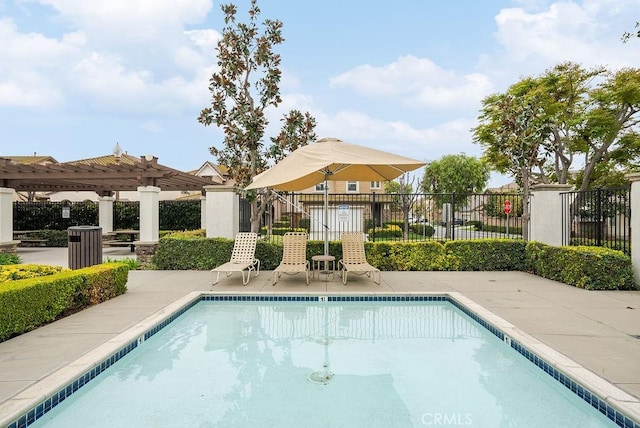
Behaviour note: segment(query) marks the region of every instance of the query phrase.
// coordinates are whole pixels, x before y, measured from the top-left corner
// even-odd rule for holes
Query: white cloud
[[[77,32],[68,34],[60,40],[48,38],[36,33],[20,33],[12,20],[3,18],[0,22],[0,38],[3,42],[3,47],[0,51],[0,63],[6,65],[0,68],[0,106],[47,107],[59,104],[63,101],[63,91],[59,82],[51,77],[58,76],[59,70],[79,56],[84,43],[84,38],[82,34]]]
[[[400,98],[401,102],[407,105],[417,105],[441,108],[458,108],[477,104],[478,100],[491,91],[492,87],[487,77],[479,73],[462,75],[453,71],[443,69],[429,59],[410,56],[404,56],[394,62],[381,67],[375,67],[368,65],[359,66],[334,78],[330,82],[331,86],[342,88],[348,87],[363,95],[374,98]]]
[[[77,28],[82,28],[94,37],[104,41],[109,39],[119,41],[124,40],[128,43],[140,43],[167,37],[173,37],[173,33],[182,30],[184,24],[195,24],[204,20],[212,8],[213,2],[209,0],[98,0],[87,1],[66,0],[40,0],[39,3],[53,7],[60,14],[61,18]]]
[[[204,19],[213,5],[209,0],[163,1],[103,1],[81,2],[69,0],[44,0],[39,3],[52,6],[60,14],[53,19],[69,22],[73,31],[54,36],[22,32],[11,19],[0,19],[0,40],[4,41],[0,53],[0,63],[12,65],[0,68],[0,106],[46,107],[65,104],[73,107],[88,106],[101,113],[127,114],[133,112],[146,112],[168,114],[205,107],[208,97],[208,80],[215,66],[214,46],[219,34],[213,30],[184,30],[185,25]]]
[[[533,14],[519,8],[503,9],[496,17],[497,30],[496,37],[506,51],[504,57],[494,57],[489,60],[505,70],[512,63],[512,70],[521,74],[536,75],[560,62],[571,61],[588,66],[602,65],[615,69],[626,66],[637,66],[632,57],[630,49],[619,41],[627,24],[635,19],[640,11],[636,0],[587,0],[580,4],[572,1],[552,3],[548,8]],[[492,64],[485,59],[483,63],[488,68],[493,68]]]
[[[211,29],[206,30],[189,30],[183,32],[188,38],[192,40],[194,44],[198,47],[204,52],[208,53],[212,53],[216,47],[218,42],[221,37],[221,33]]]

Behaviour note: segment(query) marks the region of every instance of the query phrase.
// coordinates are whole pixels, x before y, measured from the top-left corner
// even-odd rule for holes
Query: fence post
[[[636,284],[640,284],[640,210],[636,211],[633,207],[633,204],[640,207],[638,203],[640,200],[640,173],[632,173],[625,176],[631,183],[630,200],[630,224],[631,234],[630,238],[631,244],[631,258]]]
[[[113,232],[113,205],[115,198],[111,196],[103,196],[98,198],[99,208],[99,225],[101,228],[103,234]]]
[[[225,185],[217,185],[213,186],[205,186],[206,198],[206,238],[221,237],[231,239],[235,239],[235,235],[239,232],[239,195],[235,193],[234,187]]]
[[[376,212],[377,214],[376,205],[376,192],[372,192],[372,196],[371,209],[373,222],[373,230],[374,232],[371,241],[375,242],[376,231],[378,226],[377,227],[377,223]]]
[[[538,184],[531,187],[530,210],[530,220],[529,224],[530,228],[530,240],[539,242],[554,246],[562,246],[564,242],[569,242],[569,236],[562,236],[570,233],[570,229],[571,219],[562,217],[562,202],[561,193],[571,190],[572,186],[561,184]],[[522,202],[526,204],[527,200]]]

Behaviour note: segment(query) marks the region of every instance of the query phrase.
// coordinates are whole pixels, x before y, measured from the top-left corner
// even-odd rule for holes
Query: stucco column
[[[234,239],[239,230],[239,195],[235,193],[233,186],[216,185],[218,186],[205,186],[206,196],[206,238],[221,237]]]
[[[104,196],[98,198],[99,204],[99,225],[101,228],[103,234],[113,232],[113,205],[115,198],[110,196]]]
[[[137,188],[140,195],[140,236],[139,234],[140,243],[146,244],[157,243],[159,239],[159,198],[160,188],[153,186],[141,186]]]
[[[15,189],[0,187],[0,244],[5,245],[16,245],[18,242],[13,240],[13,203],[15,196]]]
[[[631,201],[631,210],[630,226],[631,230],[630,234],[631,248],[631,258],[636,284],[640,284],[640,173],[627,174],[626,177],[631,183],[631,193],[630,197]]]
[[[200,197],[201,219],[201,223],[200,228],[204,230],[206,230],[206,200],[207,200],[205,196],[201,196],[203,197]]]
[[[532,186],[530,202],[530,240],[539,242],[555,246],[561,246],[565,242],[569,243],[571,219],[566,216],[568,218],[563,218],[562,211],[562,202],[560,194],[571,190],[573,186],[561,184],[541,184]]]

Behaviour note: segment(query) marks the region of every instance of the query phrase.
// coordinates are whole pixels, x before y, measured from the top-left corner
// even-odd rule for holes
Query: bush
[[[90,305],[101,302],[125,292],[128,273],[126,265],[119,263],[108,263],[75,270],[68,270],[52,275],[4,282],[0,287],[0,342],[16,335],[21,334],[49,322]]]
[[[506,226],[490,225],[483,225],[483,229],[482,230],[489,232],[504,233],[502,234],[506,233]],[[518,235],[522,235],[522,227],[510,226],[509,229],[509,234]]]
[[[68,230],[58,230],[46,229],[44,230],[40,230],[33,233],[33,237],[36,239],[45,239],[46,241],[45,246],[50,247],[68,247]]]
[[[520,271],[525,269],[525,242],[519,240],[497,239],[481,239],[477,240],[465,240],[449,241],[445,243],[445,248],[447,252],[459,260],[459,270],[466,271],[501,271],[516,270]]]
[[[403,236],[403,230],[399,226],[395,225],[389,225],[381,228],[377,228],[369,229],[368,232],[369,239],[374,239],[395,238],[399,238]]]
[[[299,219],[299,227],[303,229],[308,233],[310,232],[310,225],[311,221],[310,218],[306,217]]]
[[[31,264],[15,264],[13,265],[8,265],[0,266],[0,284],[8,281],[12,281],[29,278],[51,275],[55,274],[67,269],[58,266],[54,266]]]
[[[457,266],[457,260],[446,254],[444,246],[438,242],[422,242],[418,243],[392,243],[390,247],[390,257],[394,264],[394,270],[403,271],[429,271],[456,270]]]
[[[402,230],[404,230],[404,221],[387,221],[389,222],[384,222],[383,225],[384,227],[391,226],[396,226]]]
[[[623,290],[636,288],[634,281],[631,259],[622,252],[605,248],[581,246],[571,247],[555,247],[539,243],[531,242],[526,245],[527,268],[534,274],[581,288],[592,290]]]
[[[476,229],[475,230],[479,231],[483,230],[483,221],[471,220],[466,223],[468,226],[472,226]]]
[[[528,271],[540,276],[589,289],[634,289],[634,284],[630,258],[619,251],[593,247],[553,247],[535,243],[526,243],[520,240],[492,239],[448,241],[444,244],[435,241],[423,242],[364,242],[368,262],[382,271],[401,270],[459,270],[468,271],[477,270]],[[159,269],[191,269],[208,270],[229,261],[233,245],[233,240],[221,238],[210,239],[192,236],[177,236],[172,235],[161,238],[154,260]],[[261,269],[272,270],[280,263],[282,256],[282,245],[259,239],[256,249],[256,256],[261,262]],[[307,241],[307,258],[324,253],[323,241]],[[331,241],[329,245],[329,254],[335,256],[337,261],[342,258],[342,250],[340,241]]]
[[[0,265],[6,265],[17,264],[21,263],[21,259],[17,254],[9,253],[0,253]]]
[[[435,233],[435,228],[430,225],[426,224],[413,224],[409,226],[411,231],[412,232],[421,236],[429,237],[429,238],[433,236]]]

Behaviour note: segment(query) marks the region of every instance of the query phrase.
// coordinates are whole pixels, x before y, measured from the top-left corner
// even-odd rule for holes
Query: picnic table
[[[107,240],[102,242],[103,244],[111,247],[115,247],[130,246],[131,253],[135,251],[135,245],[134,243],[137,239],[139,235],[139,230],[128,229],[126,230],[116,230],[112,232],[103,234],[103,238],[107,238]],[[125,240],[117,238],[126,234],[127,239]]]

